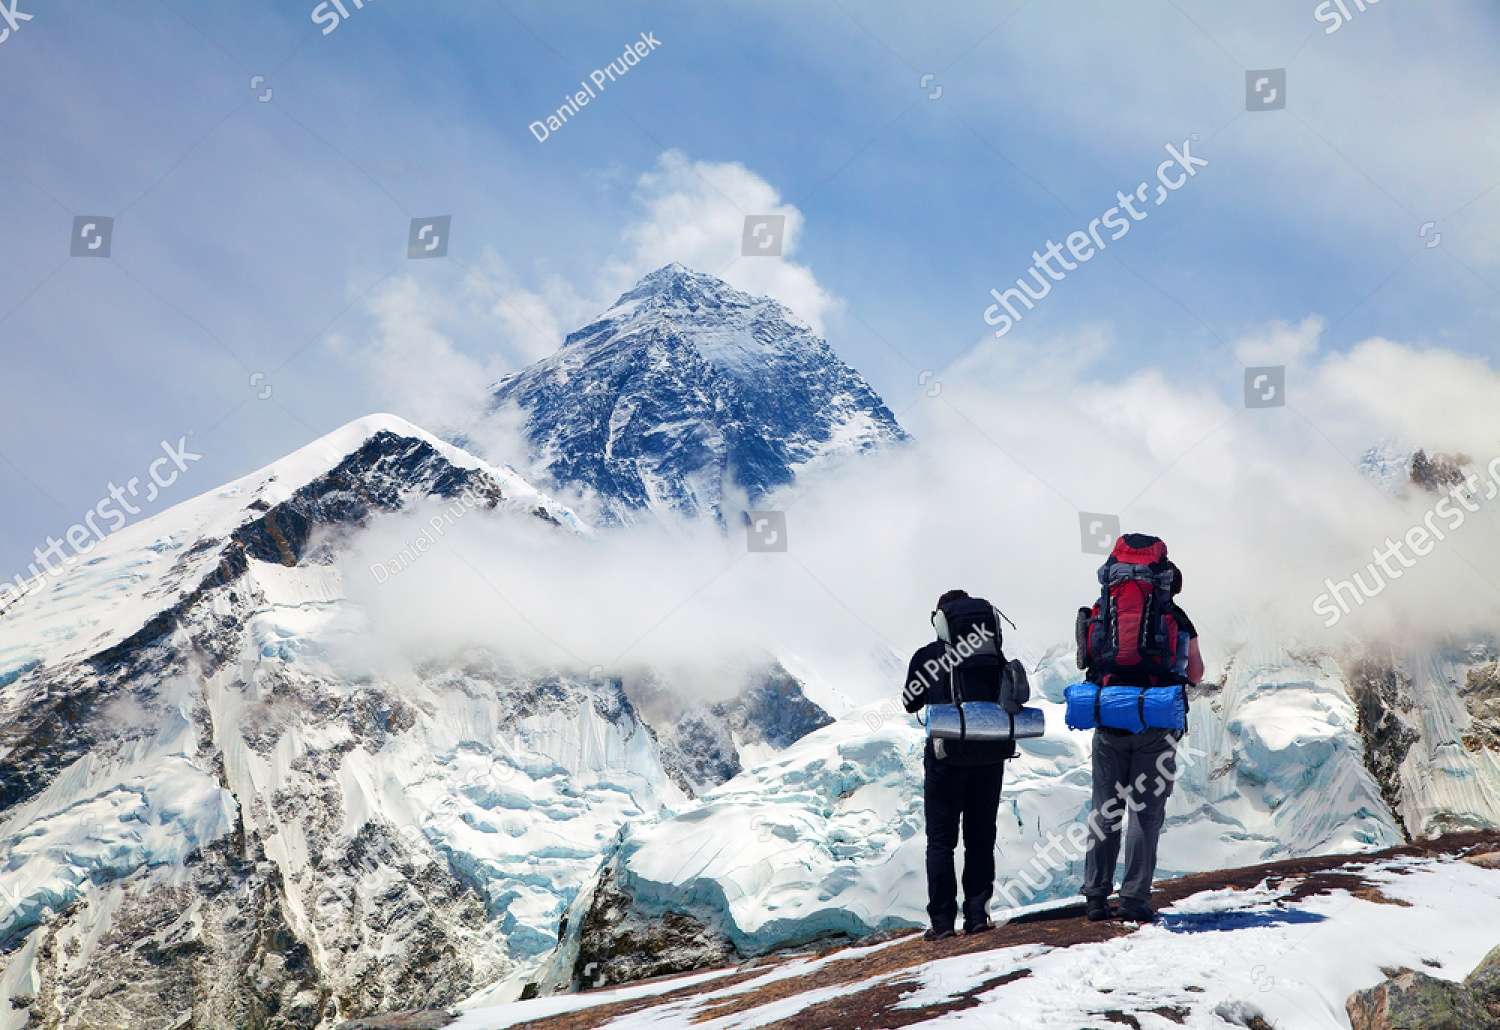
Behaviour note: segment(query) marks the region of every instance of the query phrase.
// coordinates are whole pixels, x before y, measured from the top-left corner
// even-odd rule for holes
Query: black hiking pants
[[[963,910],[966,923],[977,924],[987,918],[987,908],[994,889],[996,824],[1005,763],[970,766],[956,766],[936,761],[929,752],[924,759],[924,808],[927,834],[926,867],[929,901],[927,908],[932,928],[953,929],[958,911],[954,855],[961,833],[964,847],[963,872]]]

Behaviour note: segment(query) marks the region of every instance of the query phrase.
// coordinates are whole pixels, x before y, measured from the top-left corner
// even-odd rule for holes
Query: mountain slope
[[[1381,786],[1383,798],[1409,834],[1416,836],[1500,825],[1500,645],[1491,632],[1449,639],[1381,638],[1352,645],[1341,657],[1349,692],[1355,700],[1368,763]],[[1479,509],[1491,501],[1492,469],[1480,466],[1463,454],[1432,453],[1387,442],[1368,451],[1361,466],[1392,495],[1429,504]]]
[[[5,946],[0,1026],[324,1026],[400,1004],[442,1005],[525,974],[555,947],[561,917],[623,826],[689,800],[664,766],[678,755],[636,709],[618,676],[525,668],[482,646],[390,678],[348,664],[371,632],[361,609],[344,598],[342,558],[377,521],[407,512],[423,518],[511,519],[542,534],[590,532],[576,517],[520,480],[389,415],[361,420],[260,471],[111,536],[81,564],[18,603],[0,622],[0,747],[0,939]],[[716,727],[722,750],[704,762],[706,786],[740,765],[735,742],[768,740],[782,730],[751,695],[717,713],[688,713]],[[773,668],[766,681],[800,696]]]
[[[491,1030],[523,1024],[534,1030],[582,1030],[607,1026],[750,1026],[797,1030],[831,1027],[975,1026],[1001,1030],[1073,1030],[1121,1026],[1166,1030],[1177,1026],[1348,1030],[1347,1001],[1396,969],[1415,969],[1449,983],[1465,977],[1496,944],[1500,904],[1500,834],[1476,832],[1365,855],[1299,859],[1193,875],[1159,885],[1163,919],[1156,926],[1084,921],[1081,905],[1038,906],[990,933],[929,944],[910,934],[875,937],[844,948],[812,949],[673,979],[499,1006],[475,1006],[449,1021],[439,1013],[429,1025],[459,1030]],[[1491,1025],[1472,1020],[1443,1026]]]
[[[592,490],[602,501],[605,520],[630,522],[645,512],[674,516],[722,515],[728,495],[742,493],[750,502],[818,464],[906,438],[892,414],[867,383],[791,312],[771,298],[750,296],[713,277],[670,264],[647,276],[595,321],[568,336],[559,352],[499,382],[492,391],[495,408],[519,407],[534,461],[557,483]]]

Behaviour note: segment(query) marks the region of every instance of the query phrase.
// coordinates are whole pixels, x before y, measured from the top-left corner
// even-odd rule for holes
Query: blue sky
[[[253,4],[159,0],[124,5],[20,0],[28,20],[0,44],[0,249],[0,343],[8,388],[0,416],[0,579],[23,570],[33,551],[185,434],[202,457],[154,509],[248,472],[354,417],[380,409],[440,423],[451,397],[533,357],[600,307],[636,272],[674,258],[779,295],[818,325],[900,413],[921,397],[925,382],[991,338],[982,317],[991,290],[1026,274],[1032,251],[1087,225],[1190,136],[1208,167],[1104,254],[1071,274],[1000,345],[1046,350],[1091,332],[1111,340],[1096,375],[1159,367],[1229,396],[1241,387],[1233,342],[1272,323],[1324,318],[1323,347],[1336,352],[1372,335],[1494,359],[1500,268],[1500,82],[1494,9],[1482,3],[1372,5],[1328,35],[1313,3],[1074,3],[916,4],[442,3],[372,0],[325,36],[311,18],[316,0]],[[662,44],[543,144],[527,130],[646,30]],[[735,259],[740,210],[753,203],[790,214],[788,260]],[[406,260],[410,217],[452,214],[450,260]],[[68,257],[68,236],[76,215],[116,218],[109,261]],[[1287,68],[1286,110],[1246,112],[1245,69]]]

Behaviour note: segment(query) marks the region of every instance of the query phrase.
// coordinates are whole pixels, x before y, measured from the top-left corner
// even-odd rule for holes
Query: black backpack
[[[1023,666],[1018,662],[1007,662],[1003,652],[1002,614],[989,602],[981,598],[963,598],[947,603],[934,612],[933,621],[939,640],[945,644],[948,675],[933,685],[949,696],[945,699],[953,703],[979,701],[1023,706],[1029,698],[1029,688]]]

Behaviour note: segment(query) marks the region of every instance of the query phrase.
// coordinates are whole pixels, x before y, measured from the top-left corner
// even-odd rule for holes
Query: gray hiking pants
[[[1090,897],[1106,897],[1112,892],[1125,815],[1129,811],[1129,826],[1125,833],[1125,870],[1119,896],[1148,902],[1155,871],[1158,841],[1176,772],[1174,732],[1150,728],[1142,733],[1115,735],[1096,729],[1092,744],[1092,796],[1083,895]]]

